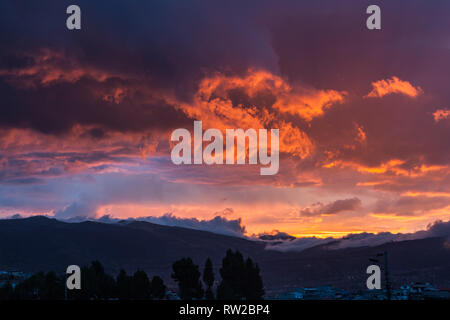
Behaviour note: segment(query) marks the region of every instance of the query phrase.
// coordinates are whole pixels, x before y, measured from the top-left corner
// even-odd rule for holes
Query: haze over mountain
[[[365,270],[370,263],[368,259],[380,252],[388,251],[390,270],[394,285],[412,281],[430,281],[440,286],[450,286],[450,242],[444,237],[439,237],[393,242],[371,247],[367,246],[353,248],[337,249],[338,241],[319,245],[300,252],[282,252],[275,250],[267,250],[267,243],[203,231],[177,227],[171,227],[136,221],[124,223],[110,224],[95,222],[68,223],[40,216],[22,219],[0,220],[0,269],[27,271],[53,270],[57,272],[64,272],[66,267],[71,264],[85,265],[96,259],[103,263],[107,271],[116,274],[121,267],[131,272],[141,268],[151,275],[160,274],[170,286],[174,285],[170,278],[172,263],[179,258],[189,256],[202,267],[207,257],[211,257],[217,274],[222,259],[227,249],[240,250],[245,256],[249,256],[259,264],[266,288],[268,293],[294,287],[328,284],[354,289],[364,289],[366,276]]]

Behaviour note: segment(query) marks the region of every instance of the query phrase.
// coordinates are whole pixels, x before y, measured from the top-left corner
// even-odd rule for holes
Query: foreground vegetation
[[[99,261],[93,261],[90,266],[81,267],[81,290],[65,290],[66,274],[59,275],[52,271],[47,273],[39,272],[14,285],[7,281],[0,289],[0,300],[107,300],[111,299],[126,300],[136,300],[167,299],[167,288],[160,276],[154,276],[150,279],[144,270],[138,270],[131,275],[127,274],[125,270],[121,270],[115,278],[105,272],[104,268]],[[249,258],[245,259],[239,251],[228,250],[222,261],[222,265],[219,271],[221,279],[216,288],[212,261],[208,258],[205,263],[202,274],[199,270],[199,266],[194,264],[191,258],[183,258],[174,262],[172,266],[172,278],[178,285],[177,297],[185,300],[200,299],[244,299],[251,300],[262,299],[264,295],[264,288],[258,265]]]

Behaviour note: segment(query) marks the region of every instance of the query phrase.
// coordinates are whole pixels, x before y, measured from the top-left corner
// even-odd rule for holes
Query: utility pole
[[[387,251],[382,252],[384,253],[380,253],[376,254],[376,257],[379,257],[384,256],[384,271],[386,288],[386,292],[387,300],[391,300],[391,284],[389,278],[389,272],[388,259],[388,255]],[[378,259],[374,259],[370,258],[369,260],[374,263],[378,263],[379,261]]]

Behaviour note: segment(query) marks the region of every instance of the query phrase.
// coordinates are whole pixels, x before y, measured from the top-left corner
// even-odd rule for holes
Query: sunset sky
[[[61,218],[111,216],[117,218],[170,215],[177,218],[212,219],[217,216],[242,223],[248,235],[279,230],[298,236],[337,236],[361,232],[414,232],[437,220],[449,221],[450,215],[450,1],[377,1],[382,13],[382,30],[367,30],[366,25],[366,8],[372,1],[104,1],[81,1],[0,1],[0,216],[45,214]],[[280,128],[280,166],[278,175],[260,176],[259,165],[174,165],[170,158],[170,133],[177,128],[193,129],[193,120],[201,120],[204,128]],[[67,6],[76,2],[82,10],[82,30],[68,31],[65,25]]]

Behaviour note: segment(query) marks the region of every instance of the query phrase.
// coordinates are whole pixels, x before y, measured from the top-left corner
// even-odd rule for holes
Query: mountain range
[[[0,220],[0,270],[29,272],[48,271],[64,272],[69,264],[86,265],[97,259],[104,265],[107,272],[116,275],[121,268],[133,273],[137,268],[146,271],[150,276],[161,275],[170,288],[176,286],[170,278],[172,262],[183,257],[191,257],[201,270],[207,257],[212,259],[217,280],[221,262],[227,249],[240,250],[245,257],[250,256],[260,267],[267,294],[288,290],[292,288],[325,285],[331,285],[352,290],[365,289],[366,269],[372,263],[369,259],[382,252],[388,252],[388,259],[391,282],[395,286],[414,281],[431,282],[440,287],[450,287],[450,242],[444,237],[438,237],[385,243],[381,245],[336,249],[336,243],[323,244],[298,252],[282,252],[270,249],[271,243],[259,240],[253,240],[179,227],[164,226],[142,221],[122,222],[111,224],[90,221],[75,223],[69,223],[46,217],[38,216],[22,219]],[[380,261],[380,266],[384,266],[384,261]]]

